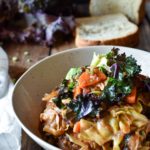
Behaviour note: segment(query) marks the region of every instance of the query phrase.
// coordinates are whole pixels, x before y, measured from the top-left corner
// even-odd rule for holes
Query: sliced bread
[[[126,15],[131,21],[137,24],[139,24],[142,20],[144,16],[144,8],[145,0],[92,0],[90,1],[89,10],[91,15],[94,16],[102,15],[107,14],[118,13],[122,13]]]
[[[95,17],[91,17],[81,18],[76,20],[77,24],[76,30],[75,43],[77,47],[81,47],[95,45],[116,45],[129,46],[133,46],[137,44],[138,42],[139,37],[138,34],[138,26],[128,21],[127,17],[122,14],[113,14],[111,15],[107,15]]]

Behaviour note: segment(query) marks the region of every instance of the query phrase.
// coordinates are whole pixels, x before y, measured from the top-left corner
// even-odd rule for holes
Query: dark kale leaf
[[[76,100],[72,100],[68,105],[69,108],[73,110],[74,113],[75,111],[76,115],[76,119],[80,119],[87,116],[88,115],[95,113],[95,112],[98,108],[100,104],[100,100],[99,97],[93,94],[88,94],[86,95],[78,95]]]
[[[125,74],[127,78],[129,77],[133,77],[141,72],[141,68],[140,65],[137,65],[137,61],[131,56],[126,57],[125,53],[121,54],[118,53],[119,49],[117,49],[113,48],[107,55],[108,63],[107,61],[108,66],[110,66],[114,77],[116,78],[118,74],[119,71]]]
[[[130,56],[126,58],[125,62],[124,69],[127,75],[127,77],[133,77],[141,72],[141,68],[140,65],[137,65],[137,61],[135,60],[136,59],[131,56]]]
[[[53,100],[54,103],[60,108],[62,108],[63,107],[62,100],[63,99],[71,98],[72,100],[73,96],[73,92],[68,88],[68,85],[69,81],[65,79],[64,79],[62,83],[58,88],[58,97]]]
[[[122,102],[124,97],[129,94],[131,93],[131,88],[132,86],[124,81],[122,80],[118,80],[114,78],[110,78],[107,85],[103,91],[100,97],[101,100],[106,101],[107,101],[107,103],[111,104],[120,103]]]
[[[110,66],[116,62],[116,60],[115,60],[118,54],[119,49],[118,48],[114,48],[106,55],[107,61],[108,59],[107,65]]]
[[[62,100],[62,99],[73,98],[73,92],[68,89],[68,83],[69,81],[68,80],[64,80],[62,84],[60,85],[59,89],[58,98]]]
[[[118,55],[118,53],[119,49],[114,47],[110,52],[106,55],[107,59],[114,59],[114,57]]]

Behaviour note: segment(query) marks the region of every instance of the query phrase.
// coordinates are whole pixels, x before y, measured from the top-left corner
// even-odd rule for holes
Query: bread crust
[[[77,35],[76,34],[75,43],[76,47],[83,47],[87,46],[100,45],[111,45],[126,46],[133,47],[138,44],[139,40],[139,29],[136,29],[138,30],[133,33],[129,35],[122,37],[109,40],[88,40],[82,39]]]

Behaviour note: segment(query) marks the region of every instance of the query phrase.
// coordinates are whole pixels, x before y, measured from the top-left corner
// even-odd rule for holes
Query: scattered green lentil
[[[28,56],[29,54],[29,52],[28,51],[24,51],[24,56]]]
[[[12,62],[14,62],[14,63],[18,61],[20,59],[16,56],[13,56],[12,58]]]

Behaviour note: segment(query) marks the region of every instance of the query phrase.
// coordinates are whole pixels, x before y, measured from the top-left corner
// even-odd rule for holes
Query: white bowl
[[[46,58],[36,64],[27,71],[17,82],[15,86],[12,99],[12,103],[14,111],[16,115],[16,117],[21,126],[28,135],[43,148],[51,150],[51,149],[55,150],[59,150],[54,146],[50,144],[49,144],[41,138],[41,135],[39,131],[39,116],[43,109],[43,105],[41,105],[41,98],[43,97],[44,93],[49,92],[59,84],[65,76],[68,70],[72,67],[82,66],[85,65],[89,64],[92,58],[93,54],[93,52],[100,53],[106,53],[110,51],[113,47],[114,46],[93,46],[95,47],[90,47],[74,49],[68,50]],[[116,47],[120,48],[120,52],[124,52],[128,55],[132,55],[137,59],[138,63],[142,66],[143,72],[146,75],[150,75],[150,53],[136,49],[116,46]]]

